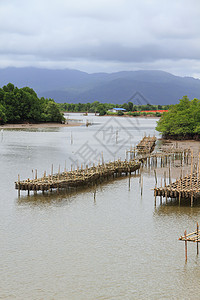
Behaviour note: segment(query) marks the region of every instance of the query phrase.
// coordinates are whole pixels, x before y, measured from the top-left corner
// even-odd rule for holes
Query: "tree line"
[[[148,111],[149,110],[164,110],[168,109],[169,105],[153,105],[149,104],[143,105],[135,105],[131,102],[126,103],[119,105],[120,104],[105,103],[101,103],[97,101],[96,101],[92,103],[59,103],[60,110],[64,112],[89,112],[93,113],[97,112],[101,115],[105,115],[108,111],[109,110],[113,108],[124,108],[128,112]]]
[[[0,89],[0,124],[11,123],[34,122],[32,123],[45,122],[57,122],[61,123],[64,119],[63,115],[60,111],[59,107],[57,103],[55,103],[53,99],[39,98],[34,90],[28,87],[19,88],[15,87],[12,83],[9,83],[1,88]]]
[[[196,98],[190,101],[188,97],[184,96],[179,102],[179,104],[173,105],[170,106],[168,112],[164,113],[163,114],[157,123],[156,130],[163,134],[163,138],[186,139],[200,139],[200,100]]]

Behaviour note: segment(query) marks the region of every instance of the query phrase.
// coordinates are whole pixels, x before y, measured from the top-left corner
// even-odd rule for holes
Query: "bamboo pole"
[[[155,181],[155,185],[157,188],[157,179],[156,170],[154,168]]]
[[[143,193],[143,176],[141,176],[141,197]]]
[[[198,245],[199,231],[199,225],[197,221],[197,255],[199,255],[199,249]]]
[[[186,232],[187,234],[186,229],[184,233],[185,239],[185,262],[187,262],[187,236]]]
[[[20,198],[20,175],[18,173],[18,195]]]
[[[53,165],[52,163],[51,170],[51,176],[53,179]]]

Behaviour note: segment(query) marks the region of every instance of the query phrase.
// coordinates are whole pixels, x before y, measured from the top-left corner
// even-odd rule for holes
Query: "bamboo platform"
[[[144,137],[139,143],[136,147],[137,151],[137,154],[145,154],[153,152],[153,151],[155,147],[156,142],[156,138],[154,135],[153,137],[147,136],[149,137],[145,136]]]
[[[196,231],[193,232],[188,234],[187,233],[185,229],[184,235],[179,238],[179,240],[184,241],[185,243],[185,260],[187,263],[187,242],[192,242],[197,243],[197,256],[199,253],[199,249],[198,244],[200,241],[200,234],[199,225],[197,221],[197,227]]]
[[[46,174],[41,178],[37,178],[37,174],[35,179],[31,180],[29,178],[26,180],[20,181],[19,176],[17,182],[15,182],[15,187],[18,191],[19,195],[21,190],[30,192],[31,191],[37,192],[38,191],[43,191],[41,192],[48,191],[54,189],[60,190],[59,189],[75,187],[77,188],[83,186],[87,186],[96,184],[110,178],[113,178],[125,175],[129,175],[140,168],[140,162],[132,161],[123,161],[119,160],[117,161],[111,162],[95,166],[88,168],[87,166],[84,170],[83,168],[72,171],[66,171],[61,173],[53,174],[46,176]]]
[[[182,198],[186,199],[190,199],[191,205],[192,208],[193,204],[193,200],[199,198],[200,198],[200,170],[199,166],[200,160],[200,152],[199,154],[199,158],[198,167],[194,168],[193,164],[193,151],[191,151],[191,169],[190,173],[183,177],[181,175],[181,178],[172,183],[170,181],[169,185],[166,185],[166,177],[164,183],[164,187],[157,187],[157,185],[154,189],[155,203],[156,205],[156,197],[158,196],[167,198],[178,198],[179,200],[179,206]],[[188,157],[183,156],[186,158],[186,162],[188,163]]]
[[[193,199],[196,198],[200,198],[200,184],[199,177],[197,173],[193,173],[192,175],[190,174],[166,186],[157,188],[156,186],[154,189],[154,193],[155,197],[158,196],[164,197],[166,198],[170,197],[171,198],[177,198],[179,199],[179,203],[180,205],[181,198],[187,198],[191,199],[191,206],[193,206]]]
[[[142,167],[145,166],[151,168],[161,168],[174,166],[178,163],[176,162],[179,161],[181,166],[186,165],[184,164],[188,165],[191,160],[191,150],[189,149],[175,149],[174,151],[170,152],[160,152],[150,153],[139,155],[137,155],[136,150],[135,148],[131,148],[131,149],[126,151],[126,159],[129,159],[129,152],[130,154],[130,160],[135,159],[136,159],[140,162]]]

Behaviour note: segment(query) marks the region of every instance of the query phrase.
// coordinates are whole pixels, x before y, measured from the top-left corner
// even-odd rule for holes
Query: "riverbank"
[[[170,149],[173,148],[187,149],[189,148],[193,151],[194,155],[194,156],[198,158],[198,155],[200,151],[200,141],[192,140],[179,140],[179,141],[168,139],[169,140],[161,139],[162,143],[161,149],[167,152],[170,152]]]
[[[8,124],[0,125],[0,129],[21,129],[38,128],[47,128],[68,127],[72,127],[79,126],[83,125],[83,123],[75,122],[69,122],[64,124],[58,123],[43,123],[33,124],[29,123],[21,124]]]

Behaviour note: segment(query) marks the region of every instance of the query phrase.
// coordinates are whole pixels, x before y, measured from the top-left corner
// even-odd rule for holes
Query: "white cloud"
[[[199,16],[200,6],[199,0],[188,1],[184,0],[145,0],[141,1],[137,0],[72,0],[60,0],[56,1],[46,0],[35,0],[30,2],[23,0],[0,0],[0,38],[1,42],[0,53],[0,67],[12,66],[43,66],[57,68],[73,67],[87,71],[100,71],[104,69],[108,71],[128,70],[138,68],[148,69],[149,67],[167,70],[170,69],[172,73],[178,72],[183,76],[186,70],[190,76],[199,74],[195,66],[200,64],[200,20]],[[190,64],[185,65],[189,60]]]

